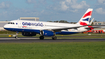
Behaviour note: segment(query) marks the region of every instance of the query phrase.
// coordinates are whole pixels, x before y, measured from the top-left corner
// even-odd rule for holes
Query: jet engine
[[[46,36],[53,36],[54,34],[54,32],[47,30],[43,30],[43,35]]]

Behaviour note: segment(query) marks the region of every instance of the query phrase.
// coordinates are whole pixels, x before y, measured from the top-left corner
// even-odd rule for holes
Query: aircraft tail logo
[[[77,24],[85,26],[83,25],[89,25],[91,20],[92,12],[94,10],[89,8],[85,13],[78,23]]]

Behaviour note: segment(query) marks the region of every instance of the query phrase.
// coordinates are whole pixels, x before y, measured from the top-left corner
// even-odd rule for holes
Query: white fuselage
[[[11,29],[13,31],[12,29],[16,29],[20,29],[24,31],[24,29],[38,30],[48,30],[59,29],[63,29],[60,31],[74,32],[83,32],[88,30],[84,28],[86,27],[81,27],[80,26],[82,25],[74,24],[60,23],[48,22],[34,21],[20,20],[12,20],[14,21],[10,21],[10,23],[6,24],[4,27],[4,29],[8,29],[6,30]],[[70,28],[69,27],[74,29],[70,29],[64,30],[64,28]],[[76,29],[72,28],[74,27],[80,27]],[[17,30],[17,31],[18,31],[19,30]]]

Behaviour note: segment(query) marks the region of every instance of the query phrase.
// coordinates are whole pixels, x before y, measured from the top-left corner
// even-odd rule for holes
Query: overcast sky
[[[79,21],[79,20],[83,15],[88,8],[93,8],[94,10],[92,16],[92,18],[96,18],[94,19],[98,21],[104,21],[105,23],[105,0],[0,0],[0,21],[4,21],[6,20],[8,21],[18,19],[21,17],[39,17],[41,21],[48,21],[65,20],[71,22],[75,22]]]

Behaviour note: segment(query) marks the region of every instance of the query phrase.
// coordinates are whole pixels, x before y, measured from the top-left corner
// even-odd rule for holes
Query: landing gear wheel
[[[19,39],[17,38],[19,37],[15,36],[16,39]]]
[[[40,40],[44,40],[44,36],[40,36],[40,38],[39,36]]]
[[[53,35],[52,40],[56,40],[57,38],[58,37],[54,36]]]
[[[17,37],[18,33],[17,31],[16,34],[15,38],[18,39],[18,35]]]

